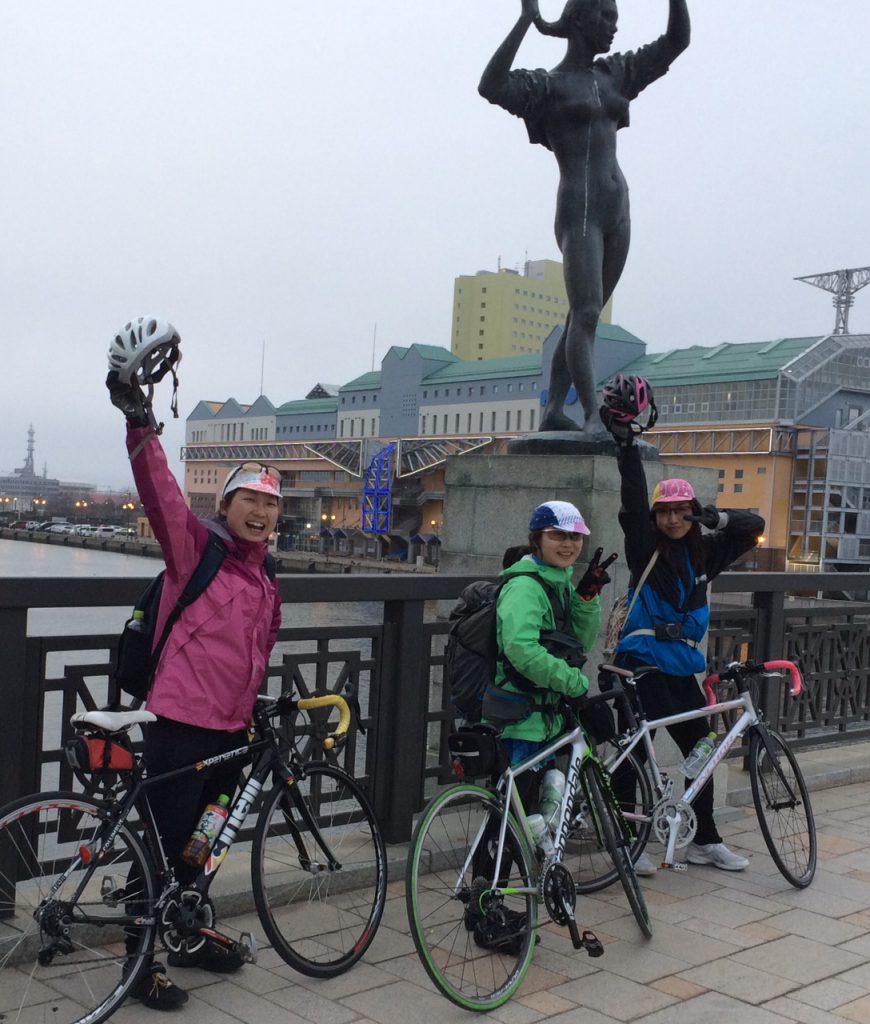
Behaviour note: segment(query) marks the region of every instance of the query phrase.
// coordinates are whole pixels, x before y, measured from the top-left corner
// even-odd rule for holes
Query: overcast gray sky
[[[453,276],[558,255],[552,229],[556,176],[553,154],[528,143],[523,123],[477,96],[479,73],[519,13],[519,0],[382,0],[378,3],[258,0],[248,5],[217,0],[151,0],[145,5],[106,0],[40,0],[0,7],[0,124],[3,130],[0,283],[3,368],[0,473],[22,464],[29,422],[37,431],[37,464],[54,476],[116,486],[128,483],[120,414],[110,408],[103,385],[108,340],[129,317],[153,312],[171,319],[183,335],[180,406],[184,417],[200,399],[254,401],[260,390],[262,344],[265,338],[265,392],[276,404],[302,396],[316,380],[341,383],[370,368],[374,324],[379,359],[391,344],[449,344]],[[827,333],[834,323],[829,295],[791,280],[798,275],[870,264],[867,52],[870,6],[865,0],[693,0],[693,42],[668,73],[633,102],[630,128],[619,133],[619,158],[631,189],[633,234],[628,264],[615,297],[614,319],[656,349]],[[631,49],[656,37],[666,27],[667,0],[622,0],[615,50]],[[554,66],[564,45],[532,32],[520,52],[517,67]],[[856,298],[851,329],[870,330],[870,288]],[[184,437],[180,420],[165,430],[173,458]],[[556,18],[562,0],[540,0],[545,17]],[[169,415],[165,387],[157,409]]]

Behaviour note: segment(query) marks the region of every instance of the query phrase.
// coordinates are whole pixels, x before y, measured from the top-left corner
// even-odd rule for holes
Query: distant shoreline
[[[279,574],[323,573],[328,574],[386,574],[395,573],[430,574],[436,571],[435,567],[408,565],[404,563],[391,563],[387,566],[381,561],[362,559],[358,557],[328,555],[317,552],[288,551],[284,552],[274,552]],[[123,539],[119,538],[102,538],[72,534],[54,534],[43,531],[30,531],[0,526],[0,539],[8,539],[26,543],[41,543],[55,546],[76,547],[163,560],[161,550],[156,541],[146,538]]]

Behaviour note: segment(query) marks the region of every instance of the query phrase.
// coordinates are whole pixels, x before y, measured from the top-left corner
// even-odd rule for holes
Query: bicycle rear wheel
[[[766,727],[753,729],[750,741],[749,768],[752,793],[761,832],[773,860],[781,874],[796,888],[805,888],[810,884],[815,873],[817,854],[815,823],[804,778],[791,749],[780,734]]]
[[[359,784],[339,768],[323,763],[306,764],[291,786],[277,785],[266,799],[258,818],[252,852],[252,880],[257,911],[264,928],[279,955],[296,970],[313,977],[331,977],[345,972],[365,953],[376,933],[384,908],[386,896],[386,856],[383,838],[368,800]]]
[[[100,860],[95,860],[111,824],[104,807],[84,796],[57,792],[24,797],[0,809],[0,1019],[9,1024],[51,1020],[51,1024],[73,1024],[86,1018],[89,1024],[99,1024],[117,1009],[135,982],[153,947],[155,924],[133,924],[133,919],[154,915],[155,881],[149,857],[136,834],[125,822]]]
[[[537,920],[537,897],[531,893],[490,894],[502,809],[492,792],[469,783],[449,788],[433,800],[424,811],[411,840],[406,871],[406,904],[412,936],[423,966],[440,992],[455,1004],[468,1010],[485,1011],[501,1006],[516,992],[530,965],[534,951]],[[536,885],[536,861],[522,830],[511,814],[508,819],[502,865],[501,889],[527,888]]]
[[[577,892],[583,894],[593,893],[612,885],[619,877],[618,870],[605,846],[601,830],[596,827],[596,821],[582,785],[577,791],[572,825],[567,838],[563,862],[574,878]],[[626,779],[633,782],[634,802],[623,806],[623,814],[629,829],[629,851],[632,863],[636,862],[646,846],[652,828],[652,813],[655,803],[651,781],[645,767],[633,753],[628,753],[621,767]],[[619,754],[616,746],[609,743],[598,749],[605,766],[608,759]]]
[[[612,794],[603,769],[597,761],[589,759],[582,765],[581,784],[592,808],[603,844],[616,870],[633,914],[644,936],[648,938],[652,936],[652,927],[645,901],[636,875],[631,857],[631,840],[629,831]]]

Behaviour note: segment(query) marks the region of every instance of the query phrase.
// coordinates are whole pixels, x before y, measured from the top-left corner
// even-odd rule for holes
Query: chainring
[[[688,804],[683,801],[665,801],[658,805],[653,814],[653,826],[657,839],[667,847],[670,837],[669,820],[676,816],[679,820],[675,848],[681,849],[689,845],[697,832],[697,819],[694,809]]]
[[[563,926],[567,925],[573,914],[576,904],[576,887],[569,871],[560,863],[553,863],[547,866],[541,877],[539,885],[544,904],[552,921],[558,925]]]
[[[184,890],[169,899],[161,912],[158,922],[161,938],[168,951],[192,953],[202,948],[207,940],[205,936],[189,933],[196,928],[214,928],[215,918],[213,905],[209,899],[196,890]]]

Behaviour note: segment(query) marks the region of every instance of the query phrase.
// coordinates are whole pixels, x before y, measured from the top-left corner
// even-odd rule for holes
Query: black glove
[[[634,442],[634,436],[636,432],[633,422],[626,423],[620,422],[615,419],[612,411],[609,407],[602,405],[599,411],[600,418],[605,428],[610,432],[617,444],[623,447],[630,447]]]
[[[137,383],[120,383],[117,371],[110,371],[106,379],[106,385],[109,390],[111,403],[122,411],[130,425],[134,427],[144,427],[149,425],[150,419],[143,392]]]
[[[713,505],[705,505],[699,514],[693,515],[687,517],[690,521],[699,523],[703,526],[711,530],[715,530],[723,528],[727,523],[727,513],[721,512]]]
[[[582,599],[589,600],[597,596],[607,583],[611,582],[611,578],[606,570],[618,557],[616,553],[611,554],[605,561],[601,562],[603,548],[599,547],[594,553],[584,574],[579,581],[576,587],[576,592]]]

